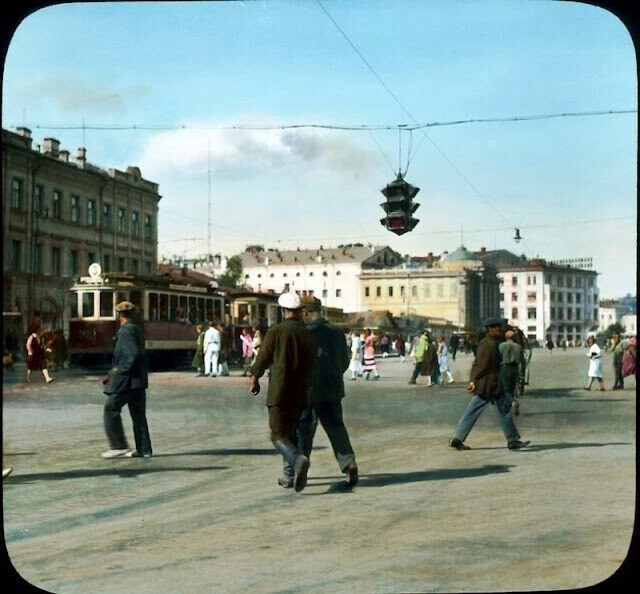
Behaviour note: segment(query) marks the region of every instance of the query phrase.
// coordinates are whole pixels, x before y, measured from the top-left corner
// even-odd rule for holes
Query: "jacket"
[[[345,393],[343,375],[349,366],[350,356],[348,347],[343,333],[325,319],[321,317],[308,323],[307,328],[313,344],[314,352],[310,393],[310,401],[312,406],[317,403],[331,401],[338,401],[344,398]]]
[[[477,353],[470,370],[470,381],[475,382],[475,394],[481,396],[490,397],[499,397],[502,393],[502,388],[500,380],[500,368],[501,360],[498,342],[488,334],[478,343]]]
[[[109,394],[118,393],[134,389],[144,389],[148,387],[148,377],[144,343],[144,339],[140,327],[130,320],[119,327],[116,337],[116,343],[112,361],[112,367],[109,371],[104,393]]]
[[[310,383],[313,358],[313,346],[309,333],[301,319],[285,318],[282,322],[270,328],[264,338],[255,360],[249,371],[256,377],[260,379],[269,368],[269,381],[266,402],[266,406],[292,406],[306,408],[309,403],[309,396],[308,391]]]

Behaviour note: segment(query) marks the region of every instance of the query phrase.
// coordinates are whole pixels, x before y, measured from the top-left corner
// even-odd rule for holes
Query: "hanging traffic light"
[[[381,190],[382,194],[386,197],[387,201],[381,204],[385,211],[387,216],[379,220],[388,230],[398,235],[402,235],[413,230],[420,220],[411,217],[420,205],[413,202],[413,198],[416,196],[420,189],[410,184],[404,180],[401,173],[398,173],[398,177]]]

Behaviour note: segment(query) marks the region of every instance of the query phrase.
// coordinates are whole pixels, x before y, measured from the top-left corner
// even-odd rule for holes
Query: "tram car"
[[[210,320],[225,320],[225,297],[218,291],[215,283],[157,276],[146,277],[124,273],[102,273],[99,264],[92,264],[89,269],[89,276],[80,278],[70,289],[69,308],[69,337],[68,350],[71,363],[80,366],[98,366],[110,363],[113,352],[118,325],[115,309],[116,304],[124,300],[132,302],[138,308],[134,320],[142,326],[148,360],[151,367],[165,366],[178,367],[188,364],[194,350],[196,336],[195,327]]]

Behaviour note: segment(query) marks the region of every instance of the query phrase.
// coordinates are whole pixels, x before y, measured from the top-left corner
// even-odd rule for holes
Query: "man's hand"
[[[251,375],[250,378],[250,389],[251,393],[255,395],[259,394],[260,390],[260,387],[258,379],[256,376]]]
[[[101,378],[101,382],[103,385],[107,385],[108,381],[108,376],[103,376],[102,380]]]
[[[467,389],[466,387],[467,392],[472,393],[475,391],[475,383],[474,381],[470,381],[468,384]]]

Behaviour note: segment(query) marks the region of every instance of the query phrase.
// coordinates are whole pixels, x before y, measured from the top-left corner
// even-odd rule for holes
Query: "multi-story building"
[[[34,146],[30,129],[20,127],[14,132],[2,129],[3,229],[3,312],[20,313],[21,324],[24,329],[37,311],[45,324],[55,329],[66,329],[66,308],[68,289],[75,278],[85,273],[91,263],[98,262],[104,271],[150,274],[156,270],[157,250],[158,185],[142,178],[138,167],[128,167],[126,173],[115,169],[104,170],[88,162],[85,148],[79,148],[75,158],[71,158],[68,150],[61,150],[58,139],[46,138],[42,146]]]
[[[533,259],[514,266],[501,267],[499,274],[501,281],[501,305],[504,317],[523,331],[528,338],[542,342],[550,338],[555,342],[582,343],[589,334],[595,332],[598,326],[598,301],[597,272],[552,264],[540,259]]]
[[[481,327],[482,319],[499,313],[499,282],[496,267],[485,263],[461,246],[451,254],[445,253],[437,258],[430,254],[420,266],[403,265],[391,269],[363,271],[360,277],[360,287],[362,294],[362,304],[365,310],[389,310],[395,317],[410,316],[445,319],[450,326],[458,330],[476,330]]]
[[[321,299],[325,307],[342,309],[345,313],[362,311],[363,305],[359,281],[360,276],[364,271],[385,269],[395,266],[402,260],[401,256],[389,247],[357,244],[350,244],[329,248],[285,250],[265,250],[256,245],[238,255],[242,259],[243,283],[255,291],[273,291],[277,293],[292,291],[314,295]]]

